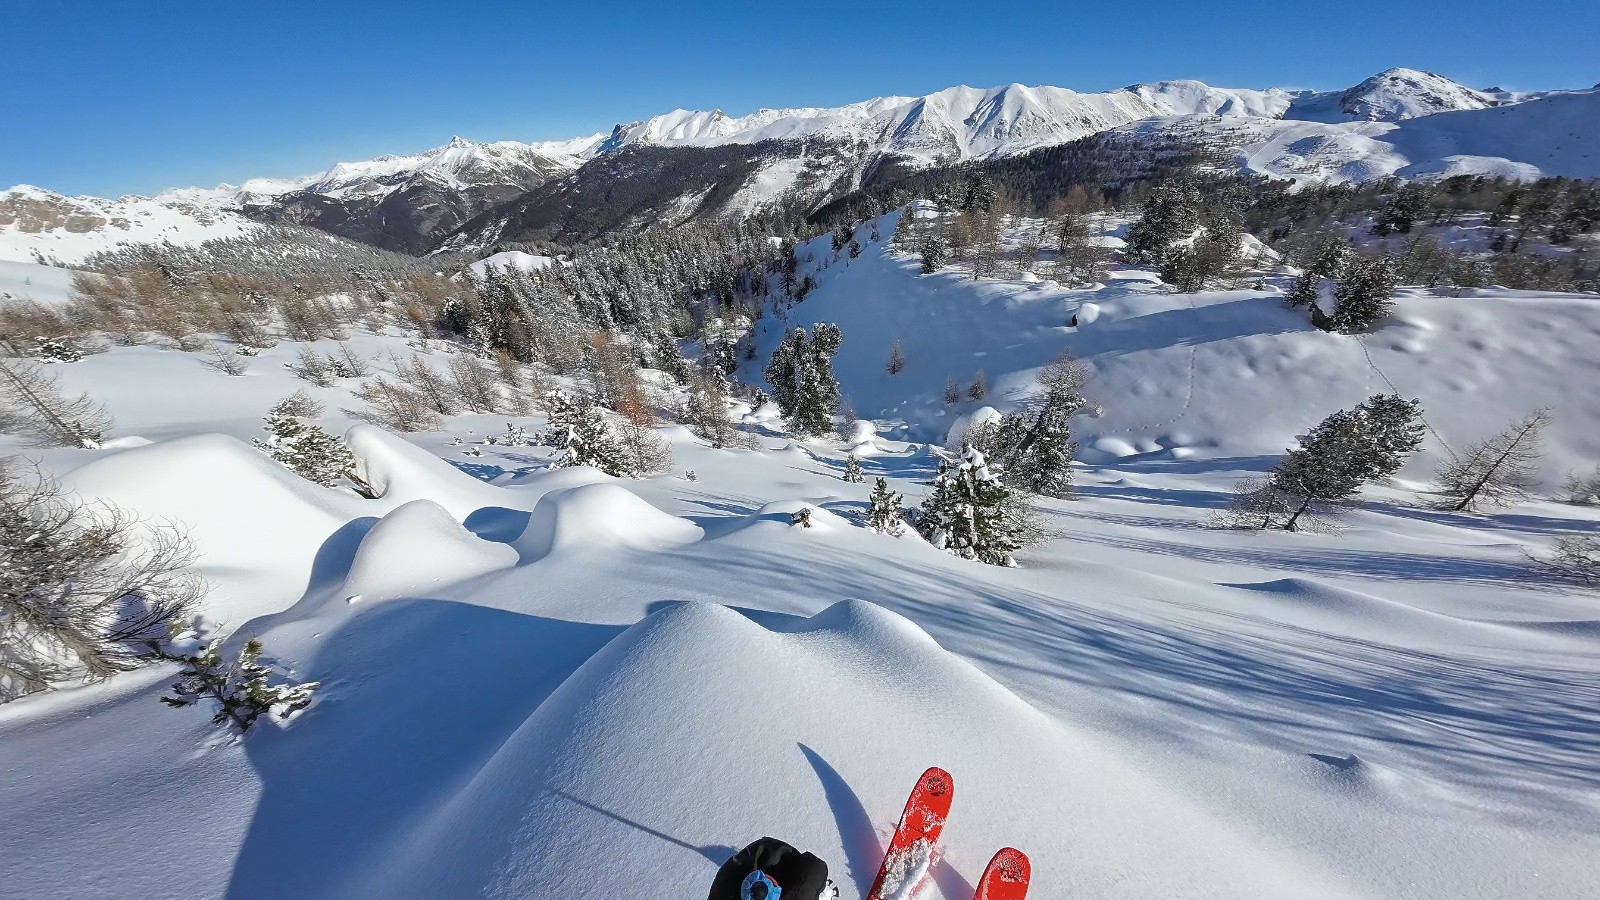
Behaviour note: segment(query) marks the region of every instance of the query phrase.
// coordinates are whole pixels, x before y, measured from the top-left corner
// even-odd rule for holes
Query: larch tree
[[[1488,506],[1506,506],[1526,498],[1537,476],[1539,460],[1542,456],[1542,433],[1552,420],[1549,409],[1537,409],[1487,440],[1475,444],[1443,465],[1437,473],[1438,497],[1436,508],[1449,511],[1469,511]]]

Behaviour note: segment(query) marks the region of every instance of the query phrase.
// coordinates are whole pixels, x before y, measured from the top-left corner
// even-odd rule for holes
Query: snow
[[[74,271],[70,269],[43,265],[35,263],[0,259],[0,301],[11,299],[30,300],[41,303],[52,304],[65,303],[71,296]]]
[[[1483,109],[1496,105],[1498,100],[1486,93],[1471,89],[1436,74],[1405,68],[1392,68],[1367,79],[1346,91],[1304,95],[1296,98],[1283,114],[1285,118],[1319,122],[1370,121],[1396,122],[1441,112]]]
[[[758,327],[758,347],[765,356],[787,327],[836,322],[846,338],[834,364],[847,397],[863,417],[903,423],[898,439],[948,443],[980,407],[1013,408],[1033,394],[1035,371],[1065,348],[1092,369],[1091,397],[1105,407],[1102,417],[1077,419],[1075,435],[1090,448],[1103,436],[1117,441],[1106,447],[1191,448],[1213,458],[1247,458],[1280,452],[1326,413],[1390,389],[1421,399],[1432,427],[1454,448],[1482,439],[1537,405],[1551,405],[1557,421],[1549,433],[1545,483],[1552,488],[1567,471],[1588,469],[1600,455],[1600,398],[1572,386],[1600,382],[1600,367],[1589,350],[1600,337],[1600,301],[1589,295],[1555,295],[1493,289],[1453,298],[1418,290],[1401,290],[1395,316],[1375,333],[1356,338],[1313,329],[1303,313],[1285,308],[1278,290],[1172,294],[1137,270],[1116,271],[1105,286],[1087,291],[973,278],[958,271],[918,276],[916,261],[871,244],[857,260],[814,273],[819,286],[780,323],[768,317]],[[946,406],[941,398],[948,377],[965,386],[979,368],[985,371],[992,392],[986,400]],[[1449,453],[1434,439],[1406,472],[1424,473]],[[882,364],[894,340],[900,341],[908,363],[903,373],[889,377]],[[825,239],[796,252],[830,255]],[[744,377],[759,379],[761,359],[748,364]]]
[[[161,667],[0,706],[0,863],[9,893],[36,898],[596,897],[620,888],[702,897],[718,862],[766,833],[823,856],[847,900],[865,894],[910,785],[929,764],[951,771],[959,797],[928,875],[927,900],[965,900],[995,848],[1012,845],[1031,855],[1036,897],[1590,897],[1599,872],[1600,632],[1593,599],[1546,580],[1523,561],[1563,531],[1600,529],[1600,511],[1550,499],[1560,475],[1600,460],[1598,299],[1489,289],[1456,298],[1405,290],[1394,318],[1363,338],[1316,333],[1271,290],[1167,294],[1144,272],[1124,269],[1093,290],[933,274],[869,241],[859,259],[831,261],[826,236],[800,250],[830,264],[788,324],[838,321],[845,337],[836,368],[863,421],[840,440],[792,441],[769,405],[744,417],[760,451],[713,450],[673,427],[674,474],[623,482],[583,468],[547,470],[551,449],[480,444],[505,417],[455,416],[442,433],[400,437],[351,421],[353,381],[312,389],[283,368],[300,347],[286,340],[231,378],[176,350],[119,347],[54,369],[70,389],[94,391],[119,418],[110,449],[37,452],[75,491],[188,527],[213,590],[201,612],[236,644],[258,636],[275,662],[324,686],[295,723],[219,738],[205,709],[169,709],[156,702],[175,670]],[[1453,445],[1483,437],[1535,404],[1555,409],[1541,499],[1483,516],[1434,513],[1416,499],[1443,450],[1437,443],[1330,534],[1250,534],[1207,527],[1237,477],[1260,473],[1306,426],[1390,384],[1423,402],[1430,424]],[[884,477],[915,506],[938,462],[917,440],[944,441],[956,419],[1012,409],[1036,391],[1036,369],[1066,347],[1088,362],[1101,417],[1078,417],[1080,500],[1041,502],[1057,540],[1019,552],[1017,569],[981,565],[860,527],[872,478]],[[248,445],[268,407],[299,386],[325,404],[324,426],[346,434],[378,499],[308,484]],[[985,369],[988,399],[944,406],[943,381]],[[350,346],[380,365],[407,337],[352,330]],[[843,481],[845,452],[872,444],[860,460],[868,485]],[[882,364],[897,337],[908,366],[891,380]]]
[[[1192,80],[1134,86],[1104,93],[1082,93],[1059,87],[1013,84],[986,89],[958,86],[921,97],[883,97],[831,109],[764,109],[737,119],[720,112],[677,111],[629,125],[619,125],[599,150],[605,153],[634,143],[671,146],[709,146],[756,143],[774,139],[826,138],[879,144],[881,149],[925,162],[1010,155],[1072,140],[1150,116],[1201,113],[1229,116],[1279,115],[1291,102],[1288,92],[1213,88]]]
[[[1236,166],[1244,170],[1304,182],[1361,182],[1392,175],[1410,178],[1432,178],[1463,174],[1485,174],[1527,179],[1559,175],[1580,178],[1600,177],[1600,90],[1558,93],[1511,105],[1446,111],[1394,121],[1317,122],[1236,117],[1182,116],[1149,119],[1122,127],[1121,134],[1135,140],[1183,135],[1232,149]]]
[[[195,243],[210,239],[235,238],[256,232],[260,226],[246,218],[210,204],[180,197],[165,199],[131,196],[113,200],[90,197],[71,197],[23,184],[0,192],[0,261],[33,262],[38,257],[71,265],[94,253],[133,243]]]
[[[514,270],[528,272],[543,270],[554,264],[556,260],[552,257],[532,254],[521,251],[503,251],[472,263],[469,267],[473,272],[482,275],[491,268],[508,271]]]

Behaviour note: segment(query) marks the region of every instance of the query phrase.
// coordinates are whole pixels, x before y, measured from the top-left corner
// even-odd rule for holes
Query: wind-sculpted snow
[[[1248,897],[1345,895],[1292,865],[1261,864],[1240,836],[1182,803],[1170,803],[1127,763],[1040,714],[967,663],[946,652],[914,623],[869,603],[847,600],[806,619],[694,603],[669,605],[617,636],[566,679],[496,750],[488,762],[389,852],[401,866],[358,887],[365,897],[608,897],[622,859],[663,896],[696,897],[731,849],[728,836],[777,832],[831,860],[844,897],[856,898],[873,876],[877,826],[896,815],[899,796],[925,765],[936,761],[957,775],[960,799],[944,835],[946,845],[982,844],[1003,822],[1015,834],[1052,834],[1052,850],[1036,863],[1035,878],[1057,885],[1076,884],[1106,898],[1193,895]],[[945,865],[933,877],[947,899],[970,896],[969,878]],[[1117,862],[1118,848],[1132,841],[1150,852],[1135,872]],[[1184,835],[1206,832],[1203,847]]]
[[[516,565],[518,558],[516,550],[504,544],[486,541],[466,529],[440,505],[425,498],[405,503],[382,517],[363,537],[351,561],[344,587],[352,602],[366,602],[381,596],[425,595],[438,587]]]
[[[33,450],[75,491],[188,527],[213,590],[199,612],[230,653],[254,636],[292,677],[321,682],[313,704],[285,728],[264,721],[241,740],[217,733],[207,708],[169,709],[158,702],[175,671],[163,666],[0,706],[0,892],[42,900],[525,897],[702,896],[719,861],[766,833],[825,857],[846,900],[864,894],[911,780],[930,763],[950,769],[961,787],[926,900],[969,900],[982,865],[1004,844],[1031,854],[1037,898],[1583,897],[1600,876],[1600,677],[1595,600],[1529,565],[1559,535],[1600,530],[1600,511],[1564,502],[1553,483],[1600,458],[1596,299],[1491,289],[1451,298],[1405,289],[1394,317],[1363,338],[1317,333],[1272,290],[1168,294],[1151,273],[1125,268],[1095,290],[934,274],[868,240],[860,258],[832,260],[825,238],[800,249],[819,285],[786,323],[840,322],[845,338],[835,369],[864,422],[839,439],[795,439],[772,405],[731,410],[760,449],[713,449],[681,427],[660,429],[675,455],[672,473],[632,482],[580,467],[549,470],[553,448],[504,443],[506,416],[451,416],[444,432],[400,437],[363,425],[347,433],[377,499],[308,484],[246,444],[270,406],[303,384],[284,368],[305,344],[285,340],[231,378],[179,350],[123,346],[56,369],[68,388],[102,395],[119,419],[108,450]],[[1085,359],[1101,415],[1075,418],[1077,500],[1037,502],[1054,540],[1018,552],[1018,568],[987,566],[863,527],[872,483],[880,477],[913,509],[928,495],[940,448],[955,422],[1018,407],[1035,392],[1038,367],[1065,348]],[[1426,453],[1393,482],[1369,486],[1336,533],[1249,533],[1212,527],[1237,478],[1260,475],[1303,430],[1337,407],[1389,389],[1421,398],[1431,427]],[[1536,404],[1555,409],[1539,496],[1510,509],[1466,516],[1427,508],[1431,464]],[[308,390],[336,432],[360,406],[348,379]],[[409,352],[404,336],[351,329],[349,344],[371,360]],[[988,373],[987,398],[945,405],[944,380]],[[891,378],[883,364],[897,337],[907,365]],[[512,418],[529,435],[549,424],[539,415]],[[845,480],[850,450],[868,483]]]
[[[201,612],[215,620],[238,624],[252,616],[280,610],[307,588],[319,550],[343,526],[362,515],[362,504],[358,499],[311,484],[242,442],[222,435],[202,434],[113,453],[72,471],[63,484],[90,500],[111,503],[150,520],[177,525],[195,541],[200,570],[212,584],[212,593]]]
[[[517,549],[530,559],[541,559],[555,554],[580,553],[605,553],[620,547],[640,549],[659,549],[696,540],[700,537],[700,529],[688,522],[657,510],[628,490],[614,483],[601,482],[545,493],[532,511],[526,528],[514,543]]]

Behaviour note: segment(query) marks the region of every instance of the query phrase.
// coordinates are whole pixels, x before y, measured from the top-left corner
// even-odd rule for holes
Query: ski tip
[[[976,893],[976,900],[1024,900],[1031,880],[1031,864],[1026,854],[1017,848],[1005,847],[996,853],[984,871]]]
[[[920,778],[920,786],[931,796],[940,797],[953,792],[954,784],[953,777],[945,770],[936,766],[927,769]]]

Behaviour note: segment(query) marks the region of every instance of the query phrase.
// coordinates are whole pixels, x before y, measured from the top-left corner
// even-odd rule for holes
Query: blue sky
[[[565,138],[681,107],[746,112],[762,106],[833,105],[885,94],[921,94],[959,83],[983,87],[1017,81],[1099,91],[1139,81],[1194,77],[1219,86],[1338,88],[1396,64],[1435,71],[1470,85],[1535,89],[1590,86],[1599,81],[1600,2],[1451,0],[1203,3],[1157,0],[1140,3],[1008,2],[700,3],[389,2],[168,2],[0,0],[7,70],[0,88],[0,186],[26,182],[66,192],[111,195],[319,171],[336,161],[423,150],[459,134],[477,140]]]

